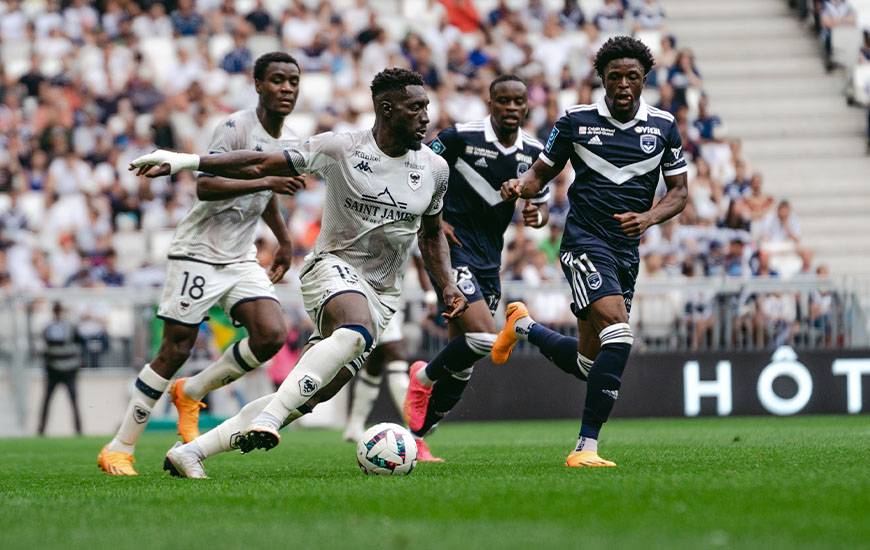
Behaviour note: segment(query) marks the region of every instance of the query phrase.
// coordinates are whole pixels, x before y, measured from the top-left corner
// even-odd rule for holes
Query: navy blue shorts
[[[501,282],[499,276],[486,274],[469,265],[456,265],[460,262],[456,260],[453,264],[452,273],[458,288],[465,296],[469,304],[477,301],[484,300],[493,316],[497,310],[501,297]],[[442,311],[446,309],[442,299],[443,289],[439,288],[430,274],[430,279],[438,295],[438,303]]]
[[[609,247],[590,241],[582,246],[560,251],[560,261],[562,269],[571,287],[573,300],[571,308],[577,318],[586,320],[589,305],[603,297],[615,295],[623,297],[627,311],[630,312],[638,271],[638,262],[619,258]]]

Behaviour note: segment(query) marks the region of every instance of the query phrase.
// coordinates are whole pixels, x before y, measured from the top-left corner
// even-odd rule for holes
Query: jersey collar
[[[502,154],[507,155],[512,154],[523,149],[522,133],[522,129],[518,128],[516,140],[511,147],[505,147],[500,143],[492,125],[491,116],[487,116],[484,120],[484,136],[487,143],[494,143],[496,147]]]
[[[613,125],[619,129],[624,130],[633,127],[639,121],[648,121],[648,109],[647,104],[641,96],[639,103],[639,107],[632,120],[625,123],[623,123],[613,118],[605,101],[605,96],[601,96],[596,104],[599,115],[604,117]]]

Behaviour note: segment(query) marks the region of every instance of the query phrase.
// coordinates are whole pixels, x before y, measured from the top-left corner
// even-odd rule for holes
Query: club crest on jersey
[[[640,145],[642,150],[646,153],[651,153],[655,150],[657,141],[655,135],[646,134],[640,135]]]
[[[310,376],[306,375],[299,382],[299,387],[301,395],[306,397],[310,396],[314,394],[318,388],[317,382]]]
[[[429,146],[433,152],[440,155],[445,151],[446,147],[441,140],[436,138],[433,142],[431,142]]]
[[[596,290],[600,288],[602,284],[602,280],[600,274],[597,272],[590,272],[586,277],[586,282],[588,287],[592,290]]]
[[[411,189],[416,191],[421,187],[422,183],[422,175],[420,172],[412,171],[408,173],[408,184]]]
[[[525,162],[520,162],[517,166],[517,170],[516,172],[518,178],[530,168],[529,164]]]

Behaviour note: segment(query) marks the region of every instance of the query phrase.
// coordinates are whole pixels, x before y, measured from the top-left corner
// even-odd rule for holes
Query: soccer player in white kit
[[[420,75],[404,69],[392,68],[375,75],[371,87],[376,115],[373,129],[339,134],[328,132],[314,136],[297,148],[287,148],[281,153],[234,152],[202,157],[160,150],[135,160],[130,168],[152,177],[195,168],[229,178],[257,178],[269,175],[294,176],[303,173],[317,174],[325,181],[326,193],[321,231],[313,251],[307,258],[300,275],[304,304],[315,325],[312,344],[275,394],[248,403],[239,414],[188,444],[174,446],[167,455],[165,467],[176,476],[205,477],[201,459],[238,447],[244,452],[257,448],[269,449],[280,443],[279,428],[309,412],[318,401],[314,396],[332,397],[317,390],[344,384],[359,370],[396,310],[400,299],[402,278],[416,235],[423,260],[442,292],[448,319],[464,312],[468,302],[452,280],[447,242],[441,230],[441,211],[448,178],[447,163],[422,143],[429,120],[427,113],[428,100]]]
[[[291,238],[280,213],[276,193],[292,194],[304,185],[300,177],[271,177],[252,180],[233,180],[202,173],[197,180],[198,199],[178,226],[169,250],[166,281],[157,315],[164,320],[163,338],[157,356],[139,372],[128,406],[115,436],[98,455],[98,466],[109,475],[138,475],[133,465],[135,446],[148,421],[153,405],[168,388],[172,377],[187,359],[198,335],[200,323],[206,319],[209,308],[218,303],[236,321],[246,328],[249,336],[230,347],[218,360],[196,376],[178,380],[171,386],[170,393],[179,412],[179,432],[186,442],[198,436],[198,417],[202,398],[209,392],[233,381],[272,357],[283,345],[288,331],[272,285],[282,279],[292,260]],[[259,96],[257,107],[233,113],[214,131],[209,153],[246,149],[275,152],[302,142],[285,124],[285,118],[294,108],[298,92],[300,73],[298,63],[284,52],[272,52],[259,57],[254,66],[255,86]],[[268,274],[256,261],[254,240],[260,217],[269,226],[279,242],[279,248]]]

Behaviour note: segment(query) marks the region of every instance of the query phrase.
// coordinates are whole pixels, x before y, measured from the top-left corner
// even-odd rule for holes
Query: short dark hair
[[[629,58],[638,60],[644,68],[644,74],[649,73],[655,63],[653,55],[647,46],[641,41],[628,36],[617,36],[607,40],[604,44],[598,51],[595,57],[594,64],[597,73],[602,77],[604,76],[604,71],[608,63],[616,59]]]
[[[525,81],[521,78],[514,74],[504,74],[495,78],[490,84],[489,89],[489,93],[491,97],[495,87],[499,84],[503,82],[510,82],[515,81],[527,86]]]
[[[370,86],[373,99],[384,93],[399,91],[404,91],[405,87],[411,85],[424,85],[422,77],[419,73],[410,70],[394,67],[392,68],[387,68],[375,75]]]
[[[274,63],[289,63],[295,65],[301,72],[301,67],[294,57],[284,52],[276,51],[264,54],[257,58],[254,65],[253,73],[254,79],[259,81],[264,80],[269,64]]]

